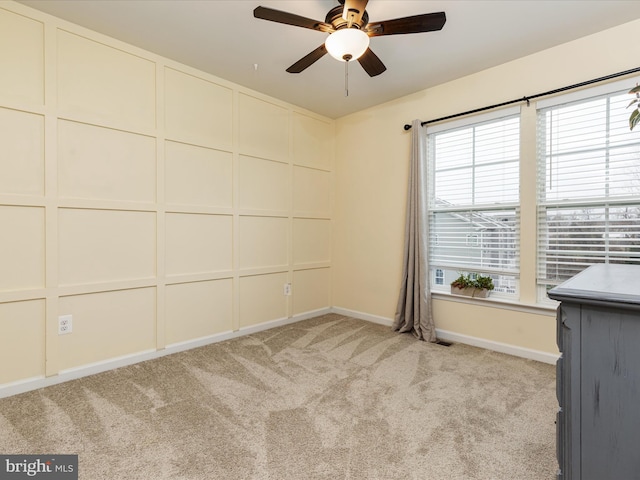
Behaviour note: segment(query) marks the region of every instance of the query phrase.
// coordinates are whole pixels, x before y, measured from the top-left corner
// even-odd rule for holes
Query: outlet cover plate
[[[58,317],[58,334],[63,335],[72,333],[72,315],[63,315]]]

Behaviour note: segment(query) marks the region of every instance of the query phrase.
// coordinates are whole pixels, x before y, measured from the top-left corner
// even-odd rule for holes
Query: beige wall
[[[0,387],[151,352],[269,322],[281,321],[330,307],[334,121],[16,4],[2,1],[0,13],[0,275]],[[59,336],[57,330],[58,315],[73,315],[73,333]],[[292,296],[284,296],[284,283],[292,283]]]
[[[545,91],[633,68],[638,66],[637,44],[631,40],[640,28],[640,20],[587,37],[342,118],[336,122],[336,212],[334,220],[333,259],[333,306],[384,319],[393,319],[400,283],[410,133],[403,130],[403,125],[417,118],[428,120]],[[554,312],[536,308],[535,268],[535,138],[523,138],[522,161],[522,218],[521,301],[524,308],[506,309],[495,303],[468,304],[441,295],[433,301],[436,327],[459,336],[466,336],[492,343],[551,353],[556,353]],[[523,112],[523,122],[535,121],[534,104]],[[351,149],[355,138],[359,149]]]
[[[546,90],[637,66],[633,39],[640,22],[629,24],[333,121],[8,1],[0,2],[0,247],[0,387],[137,356],[172,346],[333,307],[384,319],[393,318],[400,281],[409,138],[402,126],[416,117],[428,119]],[[455,335],[550,353],[556,352],[552,312],[535,309],[533,183],[524,182],[523,191],[522,303],[530,308],[503,308],[490,302],[471,304],[440,297],[433,302],[437,328]],[[533,153],[534,138],[523,139],[523,177],[530,180],[535,169]],[[57,335],[58,315],[73,315],[73,334]],[[283,296],[283,284],[293,283],[293,296]],[[532,110],[524,114],[524,121],[533,121]],[[355,137],[360,148],[351,149]]]

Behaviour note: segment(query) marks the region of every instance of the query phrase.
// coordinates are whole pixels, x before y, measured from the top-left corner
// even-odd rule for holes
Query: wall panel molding
[[[0,5],[0,144],[0,223],[8,228],[0,240],[0,324],[13,315],[27,320],[14,324],[16,343],[0,364],[0,394],[33,388],[288,322],[326,310],[331,266],[330,239],[334,121],[98,33],[10,1]],[[58,336],[58,316],[73,315],[73,333]],[[21,366],[9,374],[5,366],[18,361]],[[285,295],[284,284],[292,284],[292,295]]]

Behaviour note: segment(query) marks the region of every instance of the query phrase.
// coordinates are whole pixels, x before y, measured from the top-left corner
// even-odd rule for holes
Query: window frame
[[[640,192],[634,195],[623,195],[611,194],[610,188],[614,181],[609,177],[616,152],[624,147],[635,146],[640,149],[640,135],[637,142],[611,145],[610,139],[615,135],[612,130],[611,100],[628,93],[629,86],[634,80],[625,80],[602,85],[541,101],[536,105],[536,126],[537,146],[536,157],[537,171],[536,194],[537,233],[536,246],[536,288],[539,303],[550,303],[545,293],[555,285],[562,283],[565,279],[560,278],[552,279],[547,274],[549,266],[555,263],[545,261],[553,251],[548,247],[550,240],[550,229],[554,229],[554,224],[549,221],[550,215],[564,211],[569,212],[573,209],[574,222],[584,222],[584,229],[592,228],[576,238],[575,252],[587,259],[582,263],[575,262],[576,269],[597,263],[607,263],[619,256],[613,254],[609,232],[612,227],[616,227],[616,219],[611,217],[611,211],[616,208],[630,206],[640,210]],[[602,152],[606,174],[602,183],[604,194],[585,196],[574,195],[574,197],[550,199],[547,193],[551,187],[547,187],[549,158],[554,158],[554,152],[548,150],[546,118],[548,112],[596,102],[601,99],[606,101],[605,118],[598,116],[598,121],[604,121],[604,144],[588,150],[572,152],[567,151],[555,154],[557,160],[574,155],[578,158],[583,155]],[[576,212],[580,209],[588,210],[601,209],[604,213],[601,221],[603,227],[602,242],[592,244],[591,249],[577,242],[587,243],[590,234],[595,238],[599,231],[594,220],[590,220],[585,212],[583,221]],[[562,237],[558,236],[556,246],[559,251],[563,244]],[[562,255],[555,255],[558,259],[555,264],[562,265]],[[602,253],[592,249],[602,246]],[[594,165],[601,156],[594,156]],[[562,228],[562,224],[557,222],[556,229]],[[543,114],[545,119],[543,128]],[[640,167],[640,153],[638,157]],[[635,263],[640,264],[640,259]]]
[[[457,277],[460,273],[487,274],[501,278],[505,275],[513,275],[510,283],[515,282],[518,286],[520,273],[519,263],[520,207],[520,167],[522,160],[520,146],[522,141],[521,130],[521,108],[511,107],[427,127],[425,132],[427,143],[427,179],[428,189],[427,214],[430,227],[429,249],[430,267],[434,279],[433,292],[441,292],[448,291],[451,278],[437,285],[435,281],[437,270],[454,272],[452,266],[439,261],[433,262],[433,246],[443,247],[443,243],[438,232],[433,232],[437,214],[458,214],[481,215],[486,212],[513,212],[513,226],[508,227],[513,231],[514,243],[512,262],[516,265],[508,271],[492,267],[471,264],[455,268]],[[513,120],[517,122],[517,139],[518,151],[515,159],[516,167],[516,180],[514,186],[518,200],[499,203],[475,203],[475,196],[469,204],[459,206],[435,206],[434,184],[437,167],[437,160],[434,161],[433,140],[439,133],[449,133],[470,128],[475,128],[506,120]],[[500,159],[477,164],[474,158],[471,163],[465,166],[456,166],[437,170],[441,172],[456,169],[472,169],[471,177],[475,183],[475,168],[488,166],[514,164],[514,159]],[[492,296],[503,297],[504,300],[515,301],[519,300],[519,287],[517,286],[504,293],[493,291]],[[464,241],[474,243],[476,248],[483,250],[479,233],[469,232]],[[472,140],[474,147],[476,139]]]

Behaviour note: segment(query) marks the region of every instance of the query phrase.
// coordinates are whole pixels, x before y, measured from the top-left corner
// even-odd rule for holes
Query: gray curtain
[[[428,259],[428,242],[429,228],[427,215],[426,136],[420,120],[413,120],[411,134],[411,147],[410,170],[407,200],[403,272],[401,288],[393,326],[393,330],[402,332],[412,332],[418,339],[432,342],[436,342],[436,332],[432,314]]]

